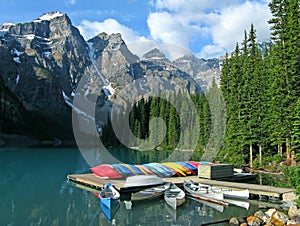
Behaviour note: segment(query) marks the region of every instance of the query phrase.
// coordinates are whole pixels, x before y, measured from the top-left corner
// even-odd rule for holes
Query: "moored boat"
[[[165,191],[170,187],[170,183],[166,183],[161,185],[149,188],[131,194],[131,201],[136,202],[134,201],[152,200],[157,198],[161,198],[164,194]]]
[[[124,188],[137,187],[142,187],[153,186],[157,185],[164,184],[164,183],[161,178],[156,175],[135,175],[137,176],[133,176],[127,177],[127,178],[124,185]]]
[[[110,222],[117,211],[120,205],[119,203],[120,193],[109,183],[105,185],[105,186],[102,190],[99,195],[100,201],[100,208],[108,221]]]
[[[222,188],[211,186],[204,184],[195,182],[191,182],[194,183],[196,186],[211,190],[215,192],[219,192],[223,193],[224,197],[224,198],[233,199],[248,199],[250,194],[248,189],[238,190],[234,190],[230,189]]]
[[[181,206],[185,201],[185,194],[183,190],[176,186],[176,185],[172,183],[168,189],[164,192],[164,198],[167,204],[172,207],[172,208],[176,210],[178,206]]]
[[[118,210],[120,206],[119,200],[117,200],[110,208],[105,205],[100,201],[100,208],[103,213],[105,216],[108,222],[111,222],[113,218]]]
[[[228,189],[218,188],[212,187],[213,190],[217,191],[221,191],[224,195],[225,198],[234,199],[248,199],[250,194],[248,189],[240,190],[236,190]]]
[[[223,200],[224,198],[224,197],[223,193],[218,191],[214,191],[209,188],[211,187],[206,185],[204,186],[198,185],[200,184],[195,182],[189,181],[184,181],[184,187],[185,191],[193,196],[198,196],[208,198],[214,200]]]
[[[120,193],[109,183],[107,184],[106,184],[104,188],[100,193],[100,203],[101,203],[105,206],[110,209],[118,200],[120,197]]]

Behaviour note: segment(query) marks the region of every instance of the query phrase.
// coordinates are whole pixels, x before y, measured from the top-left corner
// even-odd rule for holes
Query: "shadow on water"
[[[8,150],[0,152],[0,225],[111,225],[100,210],[99,199],[92,193],[68,184],[66,178],[67,174],[86,173],[90,172],[89,167],[77,149],[27,149],[25,150]],[[120,203],[120,207],[114,216],[114,224],[119,225],[197,225],[206,222],[210,222],[214,220],[230,218],[232,216],[243,216],[248,215],[256,211],[258,207],[251,204],[249,210],[233,206],[225,207],[221,210],[213,207],[193,200],[187,199],[183,206],[179,207],[177,211],[170,210],[165,204],[163,200],[134,204],[131,210],[126,210],[124,202]]]

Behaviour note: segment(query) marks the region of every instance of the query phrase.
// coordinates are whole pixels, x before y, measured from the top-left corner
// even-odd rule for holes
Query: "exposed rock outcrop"
[[[219,60],[207,60],[199,59],[194,56],[185,56],[172,62],[158,49],[151,50],[140,59],[129,50],[120,34],[109,34],[101,33],[86,42],[77,28],[73,26],[68,16],[58,12],[46,13],[32,22],[13,24],[0,24],[0,73],[1,83],[5,88],[5,94],[1,94],[1,104],[10,103],[12,122],[20,122],[24,120],[21,111],[28,112],[34,112],[41,116],[41,122],[46,118],[52,117],[50,121],[65,120],[71,121],[70,106],[72,107],[72,100],[75,95],[80,95],[82,101],[97,102],[97,113],[105,115],[122,90],[126,90],[128,96],[138,97],[148,92],[169,91],[179,92],[183,90],[192,93],[205,91],[214,76],[218,82],[219,72]],[[76,109],[81,113],[87,105],[83,104],[83,109]],[[2,128],[5,123],[1,120]]]

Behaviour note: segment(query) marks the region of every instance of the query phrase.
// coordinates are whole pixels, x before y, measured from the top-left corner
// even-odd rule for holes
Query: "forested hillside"
[[[269,22],[271,26],[271,36],[272,44],[269,48],[259,49],[254,25],[252,25],[249,32],[245,32],[244,40],[241,45],[237,44],[235,51],[231,54],[227,54],[223,64],[221,79],[221,87],[226,103],[227,120],[226,135],[221,154],[225,160],[235,163],[242,164],[249,163],[252,167],[253,161],[263,164],[264,156],[272,156],[278,154],[280,157],[285,151],[287,160],[290,160],[292,151],[299,152],[300,144],[300,54],[299,0],[279,1],[274,0],[269,4],[273,17]]]
[[[288,163],[295,154],[297,159],[300,146],[300,47],[299,0],[279,1],[274,0],[269,5],[273,17],[268,21],[271,26],[271,42],[263,45],[257,41],[255,26],[252,24],[249,31],[245,31],[244,38],[240,44],[236,44],[235,52],[226,54],[222,67],[220,87],[225,100],[226,110],[226,128],[224,141],[221,132],[224,126],[218,118],[219,131],[214,143],[222,147],[217,159],[223,162],[230,162],[237,165],[250,164],[263,165],[265,161],[270,160],[270,156],[285,156]],[[184,102],[180,107],[180,112],[176,112],[172,106],[165,99],[149,98],[134,105],[129,118],[130,128],[137,137],[143,139],[156,139],[162,135],[162,130],[148,123],[152,117],[160,117],[165,120],[167,132],[161,146],[167,148],[175,148],[180,136],[182,118],[187,116],[188,107]],[[199,121],[199,135],[184,133],[184,147],[187,147],[191,139],[199,139],[196,150],[207,151],[207,143],[211,132],[215,125],[211,124],[212,120],[211,113],[217,106],[209,106],[207,99],[213,96],[215,100],[221,97],[217,94],[217,84],[205,94],[195,95],[192,98],[197,109]],[[114,145],[118,143],[115,137],[106,135],[111,129],[109,125],[104,128],[102,139],[108,145]],[[222,112],[222,106],[218,106],[218,112]],[[220,113],[218,117],[224,117]],[[219,104],[223,102],[215,102]]]

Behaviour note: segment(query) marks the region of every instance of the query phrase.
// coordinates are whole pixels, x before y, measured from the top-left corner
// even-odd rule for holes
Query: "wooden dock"
[[[163,181],[167,182],[171,182],[176,184],[182,187],[185,180],[193,180],[193,181],[207,184],[213,186],[235,190],[249,189],[250,194],[256,195],[260,195],[282,199],[282,195],[286,193],[293,193],[295,189],[287,188],[283,188],[254,184],[241,183],[224,181],[212,180],[200,178],[197,176],[190,176],[186,177],[179,177],[163,178]],[[68,175],[67,177],[70,182],[88,187],[94,190],[100,190],[103,186],[105,184],[109,182],[117,189],[121,192],[133,192],[141,189],[137,188],[132,189],[124,188],[125,180],[110,179],[100,178],[92,174],[75,174],[73,175]]]

